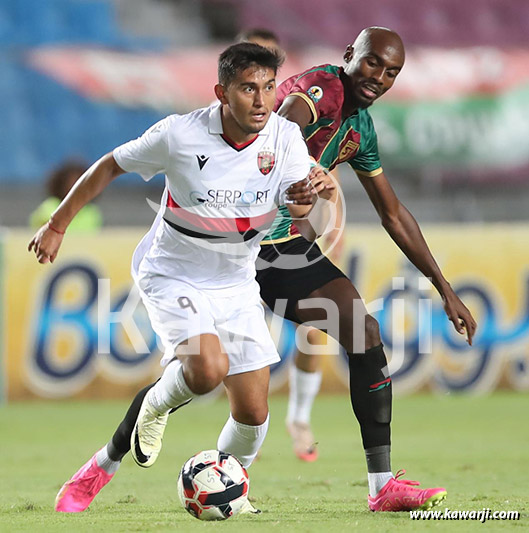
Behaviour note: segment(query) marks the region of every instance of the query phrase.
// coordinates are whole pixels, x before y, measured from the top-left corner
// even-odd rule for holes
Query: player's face
[[[243,141],[261,131],[266,125],[275,104],[276,92],[275,74],[273,69],[260,66],[252,66],[238,73],[236,77],[228,87],[216,86],[217,95],[223,105],[222,116],[225,133],[235,141],[242,139]]]
[[[365,43],[360,49],[353,49],[352,45],[348,45],[344,57],[346,64],[345,71],[350,81],[350,88],[348,96],[351,104],[354,108],[367,108],[378,98],[391,88],[404,63],[404,54],[402,48],[393,42],[380,39]]]

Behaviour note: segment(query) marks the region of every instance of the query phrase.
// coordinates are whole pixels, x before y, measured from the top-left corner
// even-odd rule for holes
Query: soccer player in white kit
[[[275,78],[282,56],[255,44],[243,43],[231,46],[219,57],[219,81],[214,90],[221,104],[182,115],[172,115],[157,123],[140,138],[122,145],[96,162],[80,179],[46,224],[37,232],[28,247],[41,263],[54,262],[67,227],[77,212],[123,172],[138,172],[146,181],[159,172],[166,175],[166,186],[156,220],[133,254],[132,272],[153,326],[166,348],[161,363],[166,367],[160,379],[144,397],[131,439],[133,457],[140,466],[150,467],[158,457],[169,412],[224,383],[232,412],[218,439],[217,448],[235,455],[246,468],[252,463],[266,435],[269,417],[267,400],[270,365],[280,360],[264,319],[254,265],[260,241],[274,219],[279,205],[286,204],[305,238],[314,239],[322,232],[308,221],[309,212],[325,224],[325,212],[335,192],[333,183],[319,168],[310,170],[310,158],[298,126],[272,112],[275,101]],[[83,512],[121,464],[108,454],[109,444],[101,449],[61,488],[56,500],[56,511]],[[306,186],[306,196],[313,195],[314,203],[310,207],[288,203],[288,188],[310,175],[311,184]]]

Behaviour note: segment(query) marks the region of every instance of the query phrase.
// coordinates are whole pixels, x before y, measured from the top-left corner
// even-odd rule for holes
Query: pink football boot
[[[56,497],[55,506],[55,511],[71,513],[84,511],[87,508],[98,493],[112,478],[114,474],[108,474],[102,468],[97,465],[95,454],[79,471],[75,473],[73,477],[63,485]]]
[[[439,488],[421,489],[417,488],[420,482],[414,481],[397,479],[401,476],[405,474],[405,470],[399,470],[394,478],[390,479],[378,493],[375,497],[368,496],[368,504],[371,511],[408,511],[418,509],[429,509],[437,505],[446,498],[447,492],[445,488]]]
[[[313,462],[317,460],[318,456],[318,450],[309,424],[297,422],[287,423],[287,430],[292,438],[294,453],[300,459],[307,462]]]

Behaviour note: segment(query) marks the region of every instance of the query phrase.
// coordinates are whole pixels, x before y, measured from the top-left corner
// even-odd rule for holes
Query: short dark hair
[[[276,73],[284,61],[284,55],[280,52],[276,50],[272,50],[253,43],[244,42],[232,45],[222,52],[219,58],[218,65],[218,77],[219,83],[226,87],[234,80],[238,73],[254,65],[270,68]]]
[[[236,39],[237,42],[246,42],[250,41],[255,38],[266,40],[275,41],[278,45],[280,42],[278,36],[270,30],[263,28],[252,28],[241,31],[237,36]]]

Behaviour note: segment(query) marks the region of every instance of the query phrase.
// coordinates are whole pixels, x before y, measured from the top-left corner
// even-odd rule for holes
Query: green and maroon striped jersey
[[[315,67],[284,81],[278,88],[275,110],[279,109],[285,98],[290,95],[301,97],[308,105],[312,114],[311,123],[303,130],[310,154],[322,167],[332,170],[337,164],[347,162],[356,173],[369,177],[379,175],[382,171],[378,150],[377,137],[370,114],[366,109],[360,109],[350,116],[343,119],[342,110],[344,99],[344,86],[340,77],[344,76],[342,67],[327,64]],[[293,223],[286,206],[282,206],[269,232],[263,242],[267,243],[290,239],[300,234]]]

